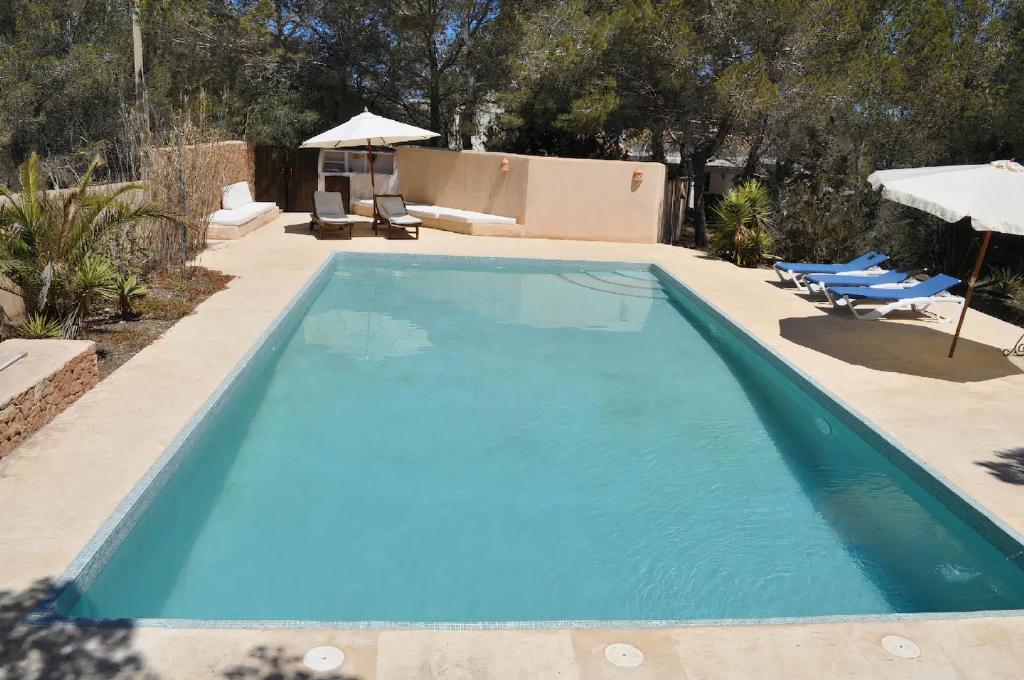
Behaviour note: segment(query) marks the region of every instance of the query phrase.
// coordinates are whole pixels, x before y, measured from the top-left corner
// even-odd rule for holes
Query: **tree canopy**
[[[821,228],[830,230],[832,248],[841,249],[862,235],[865,211],[877,209],[865,194],[864,175],[878,167],[980,162],[1024,153],[1024,0],[378,0],[138,0],[145,45],[145,76],[151,121],[157,125],[202,92],[225,134],[260,143],[291,145],[368,107],[442,133],[437,144],[463,149],[479,138],[491,149],[572,156],[620,158],[630,152],[672,162],[676,174],[700,177],[709,158],[729,152],[747,176],[761,175],[785,217],[778,222],[788,251],[815,250]],[[96,152],[112,152],[133,101],[130,0],[0,0],[0,176],[10,180],[19,162],[38,150],[51,174],[85,167]]]

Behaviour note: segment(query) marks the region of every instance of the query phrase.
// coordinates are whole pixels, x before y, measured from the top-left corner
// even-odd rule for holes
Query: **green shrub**
[[[729,190],[713,211],[715,218],[712,224],[713,232],[711,247],[713,253],[725,259],[729,259],[739,266],[754,267],[760,264],[768,255],[773,245],[771,230],[771,200],[766,187],[755,178]]]
[[[110,297],[117,301],[121,318],[127,320],[135,317],[135,311],[133,307],[133,302],[142,298],[148,294],[148,288],[133,274],[128,275],[118,275],[115,280],[113,290]]]
[[[48,318],[44,315],[39,313],[31,313],[18,327],[17,332],[20,337],[28,339],[51,339],[64,337],[65,333],[65,329],[60,322]]]
[[[117,275],[112,265],[105,259],[89,252],[74,271],[70,280],[70,286],[75,298],[75,315],[77,319],[84,323],[88,318],[91,312],[93,303],[100,298],[109,298],[114,292],[114,288]]]
[[[110,287],[114,273],[111,264],[99,256],[106,239],[116,232],[149,220],[172,220],[176,219],[152,203],[133,197],[142,187],[136,184],[127,184],[114,187],[99,187],[93,181],[99,162],[93,162],[77,185],[62,192],[47,192],[38,156],[34,154],[20,168],[20,192],[0,185],[0,225],[0,275],[13,284],[5,288],[22,297],[29,314],[38,313],[50,319],[64,319],[69,335],[73,336],[88,314],[90,305]]]
[[[1001,300],[1014,300],[1024,296],[1024,274],[1018,269],[1007,267],[994,267],[988,271],[987,275],[977,284],[976,291]]]

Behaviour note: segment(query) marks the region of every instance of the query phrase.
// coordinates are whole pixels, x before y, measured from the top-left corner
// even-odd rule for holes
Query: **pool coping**
[[[336,264],[344,260],[458,262],[546,267],[567,266],[605,270],[621,269],[651,272],[676,295],[705,308],[732,333],[805,389],[809,387],[813,397],[861,435],[876,438],[886,445],[879,450],[901,469],[944,504],[951,500],[966,506],[949,508],[1000,550],[1010,544],[1019,549],[1012,558],[1024,557],[1024,536],[988,510],[852,406],[816,381],[729,315],[656,262],[524,257],[334,251],[322,262],[262,332],[154,462],[58,578],[26,620],[38,626],[63,621],[82,626],[124,626],[179,629],[251,629],[432,630],[646,629],[900,621],[933,621],[997,617],[1020,617],[1024,609],[874,614],[848,614],[764,618],[507,621],[444,622],[394,621],[331,621],[275,619],[243,619],[103,618],[70,617],[57,611],[61,602],[78,596],[76,585],[83,580],[90,583],[183,461],[194,438],[204,433],[208,416],[222,406],[229,393],[252,368],[256,357],[263,352],[271,352],[276,348],[268,342],[290,318],[313,299],[314,292],[325,283]]]

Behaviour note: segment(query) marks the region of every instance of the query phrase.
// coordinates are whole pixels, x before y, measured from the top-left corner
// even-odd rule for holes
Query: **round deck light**
[[[632,645],[624,643],[614,643],[605,647],[604,654],[607,660],[614,665],[625,668],[637,667],[643,663],[644,659],[643,653],[636,647]]]
[[[308,651],[305,655],[303,660],[305,665],[312,670],[317,671],[328,671],[333,670],[341,666],[346,658],[343,651],[336,647],[332,646],[319,646]]]
[[[919,657],[921,653],[921,649],[917,644],[910,640],[901,636],[891,635],[882,638],[881,643],[883,648],[890,654],[899,658],[910,659]]]

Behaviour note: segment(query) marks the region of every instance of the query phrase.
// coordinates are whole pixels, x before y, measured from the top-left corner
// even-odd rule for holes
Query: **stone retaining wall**
[[[19,444],[61,412],[99,381],[99,376],[95,344],[90,341],[48,340],[8,340],[0,344],[0,365],[22,352],[27,352],[26,356],[0,372],[0,457],[10,453]]]

